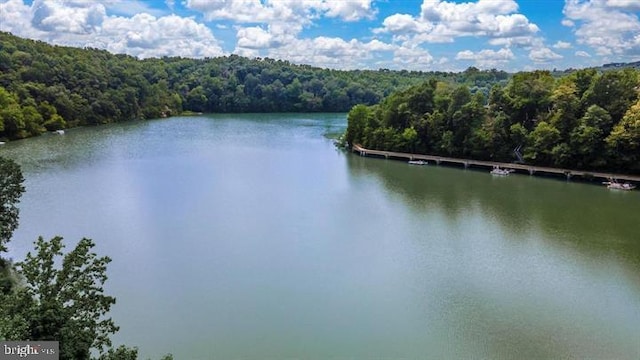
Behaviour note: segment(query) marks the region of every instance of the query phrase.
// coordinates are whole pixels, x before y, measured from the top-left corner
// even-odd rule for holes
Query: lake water
[[[614,192],[600,186],[518,175],[500,178],[478,171],[432,165],[411,167],[406,162],[362,157],[337,150],[327,135],[342,132],[346,125],[345,114],[290,115],[237,115],[185,117],[68,130],[64,136],[48,135],[0,146],[0,155],[13,158],[23,166],[27,190],[21,202],[21,225],[10,244],[10,256],[21,260],[38,236],[64,235],[70,249],[82,236],[95,239],[98,254],[112,256],[107,292],[118,299],[110,314],[121,327],[113,342],[139,346],[141,359],[173,353],[176,359],[393,359],[444,358],[538,359],[549,358],[640,359],[640,192]]]

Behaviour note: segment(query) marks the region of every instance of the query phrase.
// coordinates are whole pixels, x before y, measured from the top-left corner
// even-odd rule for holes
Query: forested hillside
[[[22,39],[7,33],[0,33],[0,138],[22,138],[68,127],[174,115],[185,111],[222,113],[227,112],[346,112],[356,104],[375,104],[392,92],[434,78],[444,81],[469,84],[476,91],[487,91],[495,82],[506,81],[508,74],[500,71],[479,71],[473,68],[463,73],[390,71],[383,69],[376,71],[341,71],[302,66],[271,59],[249,59],[237,56],[203,59],[169,58],[140,60],[126,55],[114,55],[102,50],[53,46],[42,42]]]
[[[547,71],[524,72],[515,74],[505,86],[496,85],[486,99],[481,92],[472,95],[467,86],[455,86],[434,79],[393,94],[374,106],[357,105],[349,113],[346,140],[349,144],[359,143],[368,148],[441,155],[508,162],[517,161],[540,165],[595,170],[640,174],[640,72],[634,68],[602,72],[592,69],[579,70],[560,78],[555,78]]]

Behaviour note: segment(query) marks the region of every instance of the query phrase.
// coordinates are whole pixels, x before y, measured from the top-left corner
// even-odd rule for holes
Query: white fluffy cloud
[[[375,10],[372,6],[372,0],[342,0],[338,1],[330,0],[267,0],[263,2],[259,0],[186,0],[185,5],[189,8],[203,13],[207,19],[212,20],[226,19],[246,23],[296,22],[307,23],[313,18],[319,16],[335,17],[348,21],[352,21],[371,17],[375,14]]]
[[[515,56],[511,50],[507,48],[504,48],[496,51],[488,49],[482,50],[478,52],[473,52],[469,50],[458,52],[455,59],[458,60],[470,60],[474,61],[476,65],[482,68],[494,67],[500,64],[513,60]]]
[[[503,48],[497,51],[486,49],[475,53],[469,50],[462,51],[457,54],[456,57],[457,60],[493,60],[504,61],[513,59],[514,55],[510,49]]]
[[[636,0],[607,0],[606,3],[610,7],[623,9],[631,11],[640,11],[640,1]]]
[[[33,28],[31,24],[32,15],[30,6],[25,5],[22,0],[8,0],[9,1],[0,4],[0,26],[0,30],[13,33],[13,34],[30,38],[37,38],[38,35],[43,33]]]
[[[426,50],[416,46],[401,46],[394,51],[394,56],[393,61],[396,63],[402,64],[402,67],[411,70],[430,70],[430,65],[434,63],[434,57]]]
[[[186,6],[194,10],[202,12],[209,20],[229,19],[241,22],[248,22],[252,23],[263,22],[267,22],[278,17],[290,17],[285,14],[278,14],[273,7],[268,8],[263,5],[260,0],[186,0]]]
[[[101,2],[86,0],[35,0],[31,6],[26,5],[20,0],[10,0],[0,4],[1,21],[0,30],[11,32],[15,35],[47,41],[62,45],[102,48],[117,53],[124,53],[141,57],[179,56],[190,57],[211,57],[224,54],[210,28],[191,19],[173,15],[157,17],[147,13],[140,13],[132,17],[110,16],[106,15],[106,7],[123,5],[121,0],[108,0]]]
[[[568,49],[572,47],[571,43],[567,42],[559,41],[553,45],[553,48],[558,49]]]
[[[433,28],[431,24],[425,22],[421,22],[414,18],[413,16],[405,14],[395,14],[386,18],[383,22],[383,29],[374,29],[374,32],[379,33],[386,31],[394,34],[417,33],[427,33]]]
[[[33,13],[31,24],[39,30],[50,32],[84,34],[92,33],[99,29],[106,16],[106,10],[103,4],[92,2],[69,2],[67,3],[55,1],[37,0],[33,4]]]
[[[576,51],[575,54],[576,56],[583,57],[590,57],[592,56],[588,53],[584,51]]]
[[[348,21],[355,21],[364,18],[370,18],[374,16],[376,12],[372,7],[372,0],[345,0],[341,1],[323,1],[321,9],[326,11],[325,16],[340,18]]]
[[[117,17],[110,17],[105,20],[103,30],[96,38],[109,42],[102,44],[107,50],[118,53],[127,53],[144,58],[149,57],[174,56],[193,57],[197,58],[218,56],[223,53],[216,39],[211,32],[209,28],[190,19],[172,15],[157,18],[148,14],[138,14],[131,18]]]
[[[558,60],[564,57],[545,47],[541,47],[539,48],[535,48],[530,51],[529,58],[537,63],[544,63],[553,61]]]
[[[421,6],[420,14],[416,16],[405,14],[396,14],[386,17],[379,28],[374,29],[374,33],[382,35],[390,34],[393,42],[405,50],[397,53],[396,58],[418,51],[424,44],[441,43],[452,43],[462,37],[472,37],[485,40],[489,45],[504,47],[500,50],[483,50],[476,53],[467,50],[459,52],[456,57],[457,60],[472,60],[480,67],[491,67],[509,62],[516,59],[516,55],[509,48],[513,47],[531,49],[543,48],[544,41],[538,34],[540,30],[538,26],[530,21],[526,16],[518,12],[518,4],[513,0],[483,0],[460,2],[449,0],[424,0]],[[422,59],[428,59],[430,55],[426,49],[422,49],[427,55]]]
[[[237,47],[241,48],[254,49],[261,49],[273,47],[274,45],[278,45],[277,42],[272,34],[260,27],[244,27],[237,29]]]
[[[453,42],[455,38],[468,36],[481,37],[487,37],[491,39],[512,39],[526,37],[533,37],[539,30],[538,26],[530,22],[527,17],[517,12],[518,6],[514,0],[479,0],[475,2],[458,3],[453,1],[431,0],[426,0],[422,3],[420,16],[416,17],[404,14],[398,14],[388,17],[384,20],[382,28],[376,29],[378,33],[392,33],[397,39],[406,40],[406,34],[414,34],[413,43],[426,42],[430,43],[445,42]]]
[[[311,39],[295,39],[283,46],[267,50],[265,55],[269,57],[288,60],[295,63],[308,64],[316,66],[345,69],[366,68],[370,62],[382,58],[383,53],[389,53],[397,49],[394,46],[375,40],[364,42],[354,39],[349,41],[339,38],[322,36]]]
[[[254,24],[258,26],[237,26],[235,54],[254,57],[263,56],[288,60],[295,63],[301,63],[334,68],[345,68],[367,67],[367,62],[379,57],[381,52],[392,52],[396,47],[376,39],[368,42],[356,39],[348,40],[336,37],[321,36],[314,38],[300,38],[300,33],[316,19],[320,17],[338,18],[348,22],[371,17],[377,12],[372,5],[372,0],[351,0],[345,1],[323,0],[265,0],[188,0],[184,3],[190,8],[202,12],[208,20],[225,19],[241,23]]]
[[[587,1],[577,0],[566,0],[563,12],[567,20],[574,24],[574,30],[578,43],[592,47],[598,55],[608,55],[627,56],[640,54],[640,21],[637,14],[630,11],[640,10],[640,1],[614,0],[591,0]]]

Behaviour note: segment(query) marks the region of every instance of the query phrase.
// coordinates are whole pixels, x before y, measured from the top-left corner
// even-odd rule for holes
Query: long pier
[[[434,162],[438,165],[442,163],[461,165],[465,168],[473,167],[492,168],[496,166],[507,169],[511,169],[517,172],[523,172],[532,175],[539,173],[565,176],[569,180],[573,177],[579,177],[586,179],[600,178],[606,180],[611,178],[621,181],[640,183],[640,176],[622,174],[595,172],[591,172],[579,170],[558,168],[536,166],[524,164],[496,162],[446,157],[433,155],[417,154],[367,149],[355,143],[351,150],[358,153],[362,156],[367,156],[371,155],[381,157],[398,159],[417,160],[421,160]]]

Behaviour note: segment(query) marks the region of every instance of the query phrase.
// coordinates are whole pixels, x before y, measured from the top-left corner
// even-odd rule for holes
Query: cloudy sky
[[[508,71],[579,67],[640,60],[640,0],[319,0],[0,0],[0,29],[20,36],[62,45],[102,48],[114,53],[125,53],[140,57],[178,56],[199,58],[235,54],[250,57],[268,57],[317,66],[343,69],[368,68],[459,71],[471,66],[503,69]]]

